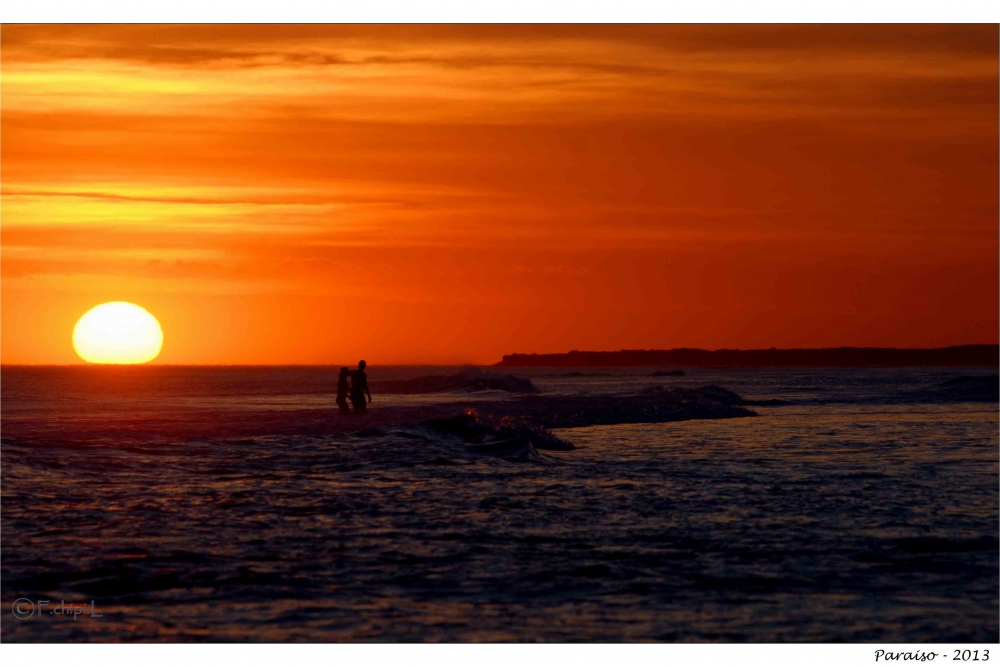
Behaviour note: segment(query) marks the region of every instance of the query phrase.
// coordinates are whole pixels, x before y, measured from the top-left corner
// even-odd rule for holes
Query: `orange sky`
[[[79,363],[70,343],[73,325],[87,309],[106,300],[142,304],[162,322],[165,341],[158,363],[347,363],[363,356],[372,364],[494,362],[504,353],[594,349],[700,347],[934,346],[998,341],[998,27],[934,26],[407,27],[403,26],[2,26],[1,120],[2,363]]]

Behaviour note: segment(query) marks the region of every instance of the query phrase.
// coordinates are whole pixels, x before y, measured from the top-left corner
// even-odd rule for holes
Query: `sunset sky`
[[[90,308],[105,301],[134,301],[159,318],[165,342],[156,363],[233,364],[318,363],[493,363],[505,353],[687,347],[937,346],[998,341],[998,123],[998,26],[491,26],[78,26],[3,26],[0,122],[2,297],[2,363],[82,363],[72,348],[73,325]]]

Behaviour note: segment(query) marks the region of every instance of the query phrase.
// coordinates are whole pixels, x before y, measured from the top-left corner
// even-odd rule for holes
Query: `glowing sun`
[[[131,303],[118,301],[105,303],[94,307],[83,315],[76,324],[73,334],[73,345],[78,355],[87,362],[103,364],[141,364],[154,359],[160,352],[163,340],[162,328],[156,318],[143,308]]]

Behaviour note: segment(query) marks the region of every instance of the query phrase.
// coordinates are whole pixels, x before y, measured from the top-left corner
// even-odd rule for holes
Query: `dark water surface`
[[[4,641],[69,640],[556,641],[560,640],[994,642],[998,641],[998,415],[996,402],[957,402],[927,389],[961,376],[986,376],[996,369],[693,370],[684,377],[647,377],[652,369],[613,370],[610,375],[566,377],[568,369],[525,372],[546,395],[625,393],[650,386],[718,384],[753,400],[778,399],[789,404],[754,408],[759,417],[577,428],[557,433],[577,447],[528,460],[471,455],[464,446],[414,425],[390,426],[356,435],[297,433],[297,424],[339,421],[332,399],[333,368],[2,368],[2,636]],[[374,415],[462,401],[461,395],[380,396],[377,382],[426,374],[427,368],[373,369]],[[9,610],[17,599],[95,603],[101,618],[47,616],[17,620]],[[366,425],[352,416],[351,431]]]

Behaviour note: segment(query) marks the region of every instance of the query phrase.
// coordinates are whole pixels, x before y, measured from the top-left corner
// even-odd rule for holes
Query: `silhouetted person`
[[[348,367],[342,367],[339,373],[337,387],[337,395],[336,402],[339,407],[341,415],[349,414],[349,408],[347,402],[347,398],[349,391],[348,379],[350,371]]]
[[[366,366],[366,362],[361,360],[358,366],[358,370],[350,372],[351,380],[351,385],[350,396],[354,409],[355,414],[364,414],[366,411],[366,404],[365,396],[367,393],[367,401],[371,402],[371,395],[368,387],[367,376],[364,370]]]

